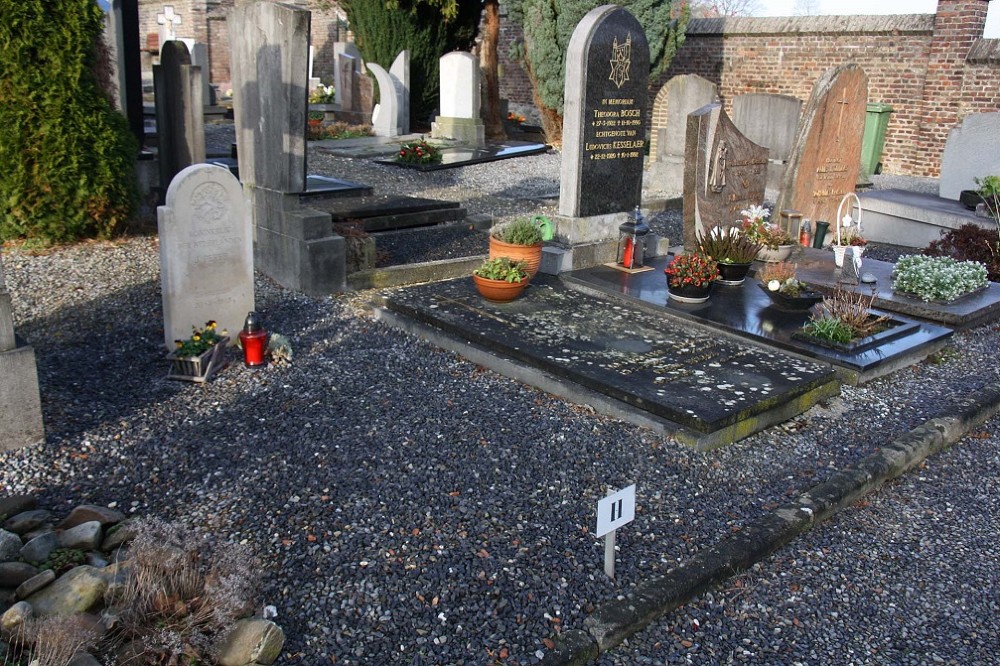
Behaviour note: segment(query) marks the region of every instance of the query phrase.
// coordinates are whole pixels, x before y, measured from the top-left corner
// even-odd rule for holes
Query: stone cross
[[[172,5],[164,5],[162,13],[157,14],[157,23],[161,26],[160,33],[160,43],[161,47],[167,41],[176,39],[176,27],[181,24],[183,18],[176,14]]]

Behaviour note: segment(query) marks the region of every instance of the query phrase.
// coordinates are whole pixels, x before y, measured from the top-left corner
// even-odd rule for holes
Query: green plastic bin
[[[865,124],[861,157],[861,168],[867,176],[881,173],[881,165],[880,161],[884,146],[886,132],[892,110],[890,105],[882,103],[868,103]]]

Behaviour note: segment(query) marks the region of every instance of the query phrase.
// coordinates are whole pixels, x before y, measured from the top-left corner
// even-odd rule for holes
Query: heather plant
[[[908,255],[900,258],[894,268],[892,285],[894,290],[915,296],[925,301],[949,301],[982,287],[988,283],[987,270],[983,264],[971,261],[957,261],[950,257],[932,257],[920,255]]]
[[[114,618],[115,641],[122,644],[139,639],[144,648],[140,664],[197,663],[214,659],[218,641],[235,620],[246,615],[256,602],[259,580],[254,559],[236,545],[202,538],[182,526],[155,520],[145,520],[138,524],[123,567],[123,581],[108,588],[106,601]]]

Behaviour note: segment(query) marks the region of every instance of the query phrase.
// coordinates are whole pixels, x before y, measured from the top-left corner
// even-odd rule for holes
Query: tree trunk
[[[539,92],[539,85],[528,58],[524,58],[522,64],[532,85],[533,101],[541,116],[542,127],[546,138],[546,143],[558,150],[562,144],[563,117],[557,110],[546,106],[542,101]]]
[[[485,23],[480,55],[480,66],[483,73],[485,88],[485,130],[486,138],[498,141],[506,140],[506,135],[501,117],[498,72],[498,50],[500,27],[499,0],[485,0]]]

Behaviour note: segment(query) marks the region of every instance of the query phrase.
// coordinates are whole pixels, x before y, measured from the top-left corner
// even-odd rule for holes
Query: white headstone
[[[939,196],[947,199],[958,200],[961,191],[976,189],[975,179],[991,175],[1000,175],[1000,112],[973,114],[966,116],[960,125],[951,130],[942,157],[939,188]]]
[[[379,103],[375,108],[372,119],[373,131],[376,136],[392,137],[400,135],[399,116],[399,89],[402,83],[398,85],[394,77],[382,67],[374,63],[369,63],[368,67],[374,76],[379,89]]]
[[[446,117],[475,119],[480,117],[481,95],[479,80],[480,73],[478,60],[472,54],[463,52],[452,52],[440,58],[440,115]]]
[[[160,243],[161,283],[164,319],[164,341],[169,351],[173,349],[175,340],[189,338],[193,326],[202,327],[209,319],[218,322],[219,329],[225,329],[234,337],[241,327],[247,312],[254,310],[253,263],[250,221],[239,180],[223,167],[196,163],[179,172],[171,182],[166,195],[166,205],[158,207],[158,226]]]
[[[394,76],[399,86],[399,98],[400,104],[398,109],[400,133],[407,135],[410,131],[410,50],[403,50],[397,56],[390,68],[389,73]]]

